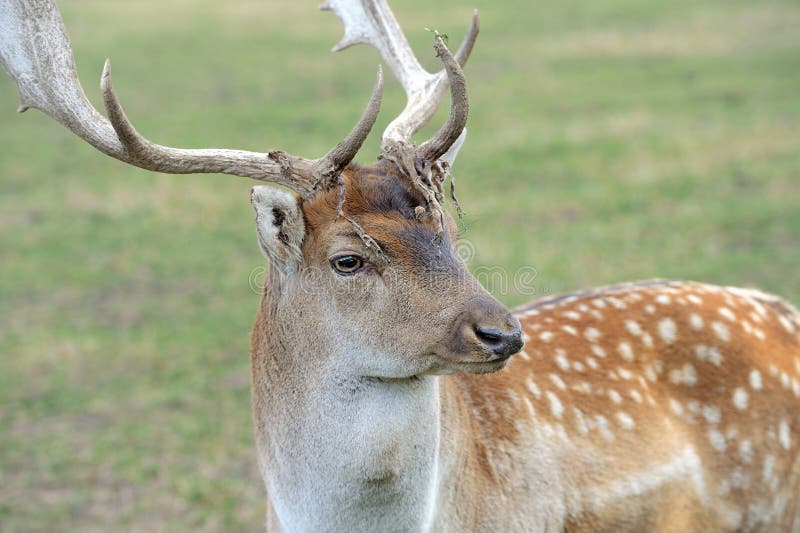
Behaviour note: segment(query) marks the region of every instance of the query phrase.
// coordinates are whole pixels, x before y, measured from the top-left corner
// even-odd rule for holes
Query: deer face
[[[360,42],[375,45],[407,93],[408,104],[382,134],[381,163],[364,170],[348,166],[375,124],[382,98],[383,76],[379,66],[372,94],[362,116],[348,135],[320,158],[308,159],[277,150],[264,153],[224,149],[182,149],[155,144],[140,134],[128,118],[113,87],[109,61],[104,67],[101,84],[107,120],[87,101],[76,72],[70,44],[54,2],[2,1],[0,25],[23,29],[0,43],[0,65],[16,81],[22,110],[32,107],[42,110],[102,152],[131,165],[166,173],[226,173],[280,184],[294,190],[301,200],[279,191],[254,188],[260,244],[272,264],[268,304],[279,310],[270,317],[278,329],[276,342],[300,342],[317,338],[317,344],[305,348],[327,353],[348,353],[362,363],[370,375],[392,377],[461,370],[485,372],[501,368],[507,358],[521,348],[519,323],[470,276],[454,250],[454,223],[439,205],[445,163],[451,164],[464,137],[469,105],[462,65],[467,60],[479,31],[477,12],[459,49],[454,56],[445,43],[446,36],[434,31],[434,51],[445,69],[433,75],[420,66],[385,2],[328,2],[324,5],[344,21],[346,36],[334,49],[343,49]],[[417,146],[409,139],[433,116],[448,85],[451,97],[449,118],[433,137]],[[382,251],[364,245],[367,235],[377,240]]]
[[[454,223],[440,206],[445,163],[451,164],[463,140],[469,105],[462,65],[467,60],[479,31],[477,13],[455,56],[447,47],[444,35],[434,32],[434,51],[445,69],[435,74],[427,73],[417,61],[385,2],[331,2],[324,4],[344,21],[346,37],[335,47],[339,50],[360,42],[375,45],[407,93],[408,104],[382,135],[381,162],[370,169],[347,168],[375,123],[382,99],[383,75],[379,66],[372,94],[362,116],[348,135],[321,157],[309,160],[276,149],[266,153],[224,149],[181,149],[156,144],[141,135],[128,118],[113,87],[109,61],[104,67],[101,84],[107,120],[86,99],[75,69],[70,44],[54,2],[3,1],[1,25],[22,29],[0,44],[0,63],[17,84],[22,110],[32,107],[42,110],[102,152],[131,165],[166,173],[226,173],[284,185],[299,194],[299,199],[279,191],[256,188],[253,195],[261,247],[272,262],[270,289],[264,299],[276,311],[268,317],[277,329],[277,343],[317,341],[305,347],[318,353],[345,354],[363,366],[365,375],[400,377],[461,370],[485,373],[502,367],[506,359],[521,348],[519,323],[470,276],[454,249]],[[409,139],[433,116],[448,85],[451,97],[449,118],[433,137],[417,146]],[[364,246],[371,238],[377,240],[377,246]]]
[[[265,294],[271,305],[293,307],[294,313],[275,312],[275,320],[287,318],[294,323],[284,325],[285,334],[319,339],[317,349],[346,361],[365,375],[389,379],[458,371],[482,373],[498,370],[522,347],[520,326],[506,308],[485,291],[467,269],[455,249],[456,227],[452,217],[445,214],[444,232],[437,238],[439,225],[428,212],[417,214],[425,200],[408,181],[404,181],[390,162],[382,162],[369,169],[350,167],[345,173],[345,200],[342,208],[346,217],[356,222],[381,248],[369,247],[349,221],[337,214],[337,190],[325,192],[301,204],[293,196],[263,187],[254,188],[253,197],[260,244],[266,256],[272,260],[271,288]]]

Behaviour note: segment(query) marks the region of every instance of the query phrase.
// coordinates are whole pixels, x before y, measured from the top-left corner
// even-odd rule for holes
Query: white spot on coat
[[[795,328],[793,324],[783,315],[779,315],[779,321],[784,328],[788,333],[792,334],[795,332]]]
[[[629,380],[633,379],[633,373],[630,371],[626,369],[622,368],[618,368],[618,373],[621,378],[625,380]]]
[[[590,394],[592,391],[591,385],[587,382],[586,381],[582,381],[577,384],[572,386],[572,390],[586,394]]]
[[[670,318],[665,318],[660,321],[658,325],[659,334],[664,341],[669,344],[674,342],[676,339],[676,325],[674,321]]]
[[[587,434],[589,430],[583,412],[579,409],[573,406],[572,410],[575,417],[578,430],[581,434]]]
[[[606,356],[606,352],[605,351],[600,345],[596,344],[592,344],[591,349],[592,353],[598,357],[603,358],[607,357]]]
[[[596,342],[599,338],[601,334],[597,329],[593,327],[589,327],[584,330],[584,334],[587,339],[591,342]]]
[[[733,403],[737,410],[745,410],[748,405],[748,401],[749,397],[747,392],[744,388],[740,387],[735,389],[733,396]]]
[[[718,424],[721,419],[721,413],[720,409],[716,406],[710,405],[704,405],[702,412],[704,417],[708,423],[713,424]]]
[[[618,346],[618,350],[622,358],[630,362],[634,360],[634,354],[632,348],[628,342],[621,342]]]
[[[762,379],[760,372],[756,369],[752,369],[749,375],[749,382],[752,389],[757,391],[762,389],[763,384]]]
[[[748,440],[744,440],[739,443],[739,454],[743,461],[748,464],[752,462],[754,454],[751,442]]]
[[[635,427],[635,423],[632,417],[628,414],[624,412],[617,412],[616,417],[621,426],[626,429],[632,429]]]
[[[598,428],[601,434],[606,441],[610,442],[614,440],[614,436],[610,429],[608,421],[604,416],[600,415],[596,415],[591,421],[591,426]]]
[[[784,420],[779,423],[779,441],[781,445],[785,450],[789,450],[791,445],[791,441],[790,428],[788,423]]]
[[[652,382],[656,382],[659,373],[658,369],[655,364],[649,364],[645,369],[644,374],[647,379]]]
[[[537,399],[541,397],[541,392],[539,388],[533,380],[529,378],[529,379],[526,380],[526,385],[528,389],[531,393]]]
[[[697,382],[697,374],[694,368],[690,363],[686,363],[681,368],[670,371],[669,378],[672,383],[677,384],[681,384],[689,386],[694,386]]]
[[[563,327],[562,325],[562,330],[571,335],[576,336],[577,336],[578,332],[576,328],[570,325],[564,325]]]
[[[557,349],[556,352],[555,361],[557,365],[560,369],[564,371],[569,370],[570,366],[569,360],[567,359],[565,351],[562,349]]]
[[[642,343],[647,347],[652,347],[653,345],[653,341],[652,336],[648,333],[644,332],[642,336]]]
[[[625,324],[628,330],[631,334],[635,336],[639,336],[642,334],[642,330],[639,324],[632,320],[625,320]]]
[[[722,362],[722,356],[719,350],[715,347],[711,347],[709,350],[709,361],[715,365],[720,366]]]
[[[730,333],[726,325],[718,321],[714,321],[711,325],[715,333],[719,339],[725,342],[730,341]]]
[[[669,402],[671,410],[672,410],[674,414],[680,416],[684,413],[683,407],[679,401],[673,398],[670,398]]]
[[[608,300],[611,305],[617,309],[626,309],[627,305],[621,300],[617,298],[613,297],[609,297]]]
[[[524,397],[523,399],[526,406],[529,412],[530,416],[535,416],[535,410],[532,403],[528,397]]]
[[[704,324],[702,317],[696,313],[692,313],[690,316],[690,324],[693,329],[698,330],[702,329]]]
[[[561,418],[564,409],[562,404],[558,397],[553,393],[547,390],[546,395],[549,402],[552,415],[557,418]]]
[[[703,344],[695,345],[695,354],[698,359],[705,362],[710,362],[716,366],[720,366],[722,362],[722,355],[716,347],[709,347]]]
[[[620,394],[615,390],[613,389],[609,389],[608,394],[610,398],[614,403],[619,404],[622,402],[622,398]]]
[[[718,451],[724,451],[726,447],[726,441],[724,436],[719,430],[715,429],[711,429],[708,433],[709,441],[714,449]]]
[[[549,378],[553,383],[556,387],[562,390],[566,390],[566,385],[562,379],[557,375],[553,373],[549,374]]]

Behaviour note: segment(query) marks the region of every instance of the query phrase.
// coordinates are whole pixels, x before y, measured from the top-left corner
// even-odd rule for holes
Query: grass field
[[[262,266],[249,205],[249,181],[228,176],[157,176],[105,158],[36,111],[17,116],[14,86],[3,75],[0,88],[0,531],[259,531],[263,523],[262,486],[255,468],[249,407],[248,333],[259,300],[249,283]],[[436,26],[459,42],[474,6],[481,10],[482,34],[467,70],[472,106],[469,138],[455,168],[466,217],[465,237],[476,249],[472,268],[535,266],[537,295],[639,278],[664,277],[761,287],[800,304],[800,5],[796,1],[696,0],[580,0],[524,2],[394,0],[394,9],[426,66],[436,66],[424,26]],[[368,96],[379,57],[366,46],[331,55],[328,51],[341,35],[340,22],[310,1],[60,1],[89,97],[100,106],[98,84],[103,58],[112,57],[117,92],[138,129],[155,141],[186,147],[222,146],[265,151],[273,147],[308,156],[319,156],[350,129]],[[358,159],[369,163],[377,153],[380,131],[403,106],[403,94],[391,79],[379,123]],[[511,305],[532,297],[509,290],[498,296]]]

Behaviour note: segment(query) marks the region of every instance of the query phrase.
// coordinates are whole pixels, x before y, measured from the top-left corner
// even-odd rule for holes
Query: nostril
[[[487,344],[493,344],[502,341],[504,335],[503,331],[497,328],[492,328],[484,327],[476,324],[473,328],[476,335],[480,340]]]
[[[489,349],[495,354],[503,356],[509,356],[520,350],[523,344],[520,329],[516,328],[511,331],[506,331],[496,328],[474,325],[473,329],[477,338]]]

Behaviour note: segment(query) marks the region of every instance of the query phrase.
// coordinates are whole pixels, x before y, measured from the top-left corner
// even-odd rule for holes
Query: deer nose
[[[488,349],[498,356],[503,357],[508,357],[519,351],[523,345],[522,334],[520,326],[518,322],[513,329],[505,330],[494,327],[483,326],[478,324],[473,326],[473,330],[478,340]]]

